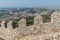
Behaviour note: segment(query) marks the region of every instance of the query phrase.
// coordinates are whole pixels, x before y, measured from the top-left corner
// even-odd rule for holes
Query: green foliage
[[[43,19],[43,22],[50,22],[51,20],[51,15],[42,15]]]
[[[31,17],[27,17],[26,20],[27,24],[26,22],[27,26],[35,24],[34,23],[34,17],[30,16]]]
[[[16,19],[14,20],[12,26],[13,24],[13,28],[19,27],[18,26],[18,21],[21,19]]]

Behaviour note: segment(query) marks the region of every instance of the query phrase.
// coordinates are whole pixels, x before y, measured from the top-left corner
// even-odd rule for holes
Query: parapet
[[[49,34],[51,31],[52,30],[52,33],[53,33],[53,31],[57,31],[59,29],[60,30],[59,27],[60,26],[60,12],[57,11],[55,12],[53,14],[51,14],[51,22],[48,22],[48,23],[43,23],[43,19],[41,15],[38,14],[34,14],[35,17],[34,17],[34,24],[32,26],[26,26],[26,19],[23,18],[17,22],[18,26],[17,29],[13,29],[13,26],[16,26],[16,24],[15,23],[13,24],[13,20],[5,21],[5,20],[1,21],[1,27],[4,32],[3,32],[0,30],[0,34],[1,32],[4,33],[4,35],[3,36],[5,37],[6,35],[5,34],[7,34],[8,40],[11,37],[11,39],[17,37],[17,39],[21,37],[23,38],[23,36],[26,36],[26,35],[29,36],[29,35],[35,35],[35,34],[39,34],[40,35],[40,34],[44,34],[45,35],[45,34]],[[58,27],[55,27],[55,26],[58,26]],[[7,29],[7,30],[4,30],[4,29]],[[55,25],[55,24],[57,24]],[[25,27],[27,27],[25,28]],[[22,29],[21,28],[22,28]],[[20,30],[21,29],[21,30]],[[5,36],[4,35],[5,35]],[[33,38],[33,37],[32,37]]]
[[[43,23],[43,19],[41,15],[39,14],[34,14],[34,24],[32,25],[40,25],[38,26],[43,25],[46,23]],[[60,12],[57,11],[52,14],[51,15],[51,23],[60,23]],[[7,27],[8,28],[12,28],[13,26],[13,21],[11,20],[10,19],[7,23],[4,19],[2,22],[1,20],[1,26],[3,29],[6,25]],[[17,24],[18,24],[18,27],[22,28],[23,26],[23,28],[26,27],[27,27],[26,24],[26,19],[22,18],[23,19],[19,20]]]

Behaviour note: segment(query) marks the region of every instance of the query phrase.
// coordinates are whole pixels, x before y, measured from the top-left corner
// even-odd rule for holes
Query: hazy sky
[[[0,7],[33,7],[46,6],[58,6],[56,7],[60,6],[60,0],[0,0]]]

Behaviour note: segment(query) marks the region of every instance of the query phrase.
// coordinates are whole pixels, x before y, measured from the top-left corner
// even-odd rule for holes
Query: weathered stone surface
[[[10,21],[7,23],[7,27],[10,29],[12,29],[12,21]]]
[[[56,22],[60,23],[60,12],[57,11],[55,12],[51,15],[51,22],[53,22],[56,23],[54,22],[58,23]]]
[[[23,17],[18,23],[18,25],[21,29],[21,27],[26,27],[26,21]]]
[[[35,14],[34,23],[35,25],[39,24],[43,24],[43,21],[42,16],[38,15],[40,14]]]

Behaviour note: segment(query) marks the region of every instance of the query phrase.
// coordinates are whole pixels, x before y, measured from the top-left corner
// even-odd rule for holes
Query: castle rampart
[[[5,20],[1,21],[1,27],[0,27],[0,36],[3,36],[1,38],[5,39],[5,40],[39,40],[42,39],[42,40],[45,40],[44,38],[46,38],[46,40],[47,40],[47,37],[49,37],[50,39],[51,40],[50,35],[52,37],[52,34],[54,39],[54,35],[57,35],[57,34],[60,35],[60,12],[57,11],[55,12],[53,14],[51,14],[51,22],[48,22],[48,23],[43,23],[43,19],[41,15],[37,14],[34,15],[35,17],[34,17],[34,24],[30,26],[26,26],[26,19],[23,18],[21,20],[18,21],[18,27],[15,28],[15,27],[13,27],[14,25],[13,25],[13,20],[10,20],[6,22]],[[57,39],[56,40],[59,38],[57,37]],[[42,37],[42,35],[44,36]],[[55,40],[53,39],[53,40]],[[47,36],[46,35],[47,35]],[[46,36],[46,37],[45,36]],[[5,38],[6,38],[6,39]]]

